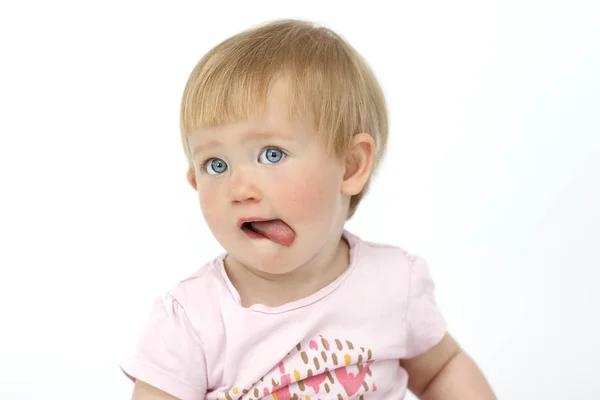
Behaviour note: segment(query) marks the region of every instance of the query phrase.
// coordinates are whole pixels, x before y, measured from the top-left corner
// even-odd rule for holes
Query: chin
[[[245,265],[251,268],[269,274],[276,275],[280,275],[285,274],[292,271],[296,269],[290,261],[280,257],[279,258],[269,257],[261,257],[256,255],[251,259],[250,263]]]
[[[246,267],[253,270],[272,275],[282,275],[293,271],[298,268],[299,263],[288,255],[279,254],[272,252],[263,252],[255,250],[244,254],[239,258],[233,256]]]

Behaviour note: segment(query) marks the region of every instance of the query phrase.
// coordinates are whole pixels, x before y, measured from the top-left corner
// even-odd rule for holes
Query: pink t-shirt
[[[434,288],[425,260],[397,247],[367,242],[348,232],[343,232],[350,245],[350,264],[346,271],[329,285],[310,296],[278,307],[259,305],[242,307],[239,295],[225,273],[222,255],[176,286],[156,302],[144,330],[136,353],[120,366],[131,379],[140,379],[182,400],[203,399],[245,400],[338,399],[402,399],[406,393],[408,377],[398,360],[419,355],[437,344],[446,333],[446,325],[434,298]]]

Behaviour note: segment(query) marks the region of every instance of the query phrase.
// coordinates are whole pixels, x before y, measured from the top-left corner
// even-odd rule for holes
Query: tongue
[[[250,223],[252,229],[257,232],[265,236],[269,239],[284,246],[289,247],[295,239],[295,232],[287,224],[280,220],[271,220],[269,221],[256,221]]]

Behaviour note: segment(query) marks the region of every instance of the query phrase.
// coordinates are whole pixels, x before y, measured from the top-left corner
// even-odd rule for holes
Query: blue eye
[[[286,154],[280,150],[276,148],[268,148],[263,150],[259,156],[259,162],[266,164],[274,164],[279,162],[285,158]]]
[[[221,174],[227,170],[227,164],[222,159],[214,158],[213,159],[209,159],[205,164],[205,168],[207,173],[213,175]]]

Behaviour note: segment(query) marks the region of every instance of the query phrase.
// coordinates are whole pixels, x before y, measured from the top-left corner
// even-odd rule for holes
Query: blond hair
[[[196,65],[189,78],[183,94],[180,119],[182,139],[187,157],[191,164],[191,158],[187,135],[204,125],[216,125],[263,116],[269,89],[278,78],[284,77],[288,86],[291,119],[304,111],[312,117],[317,131],[329,151],[340,157],[348,153],[353,134],[364,132],[372,136],[376,144],[373,171],[375,171],[385,151],[388,134],[388,119],[384,95],[373,72],[358,52],[332,30],[303,21],[293,20],[279,20],[256,27],[233,36],[214,47]],[[351,197],[348,218],[352,216],[369,186],[371,177],[360,193]]]

